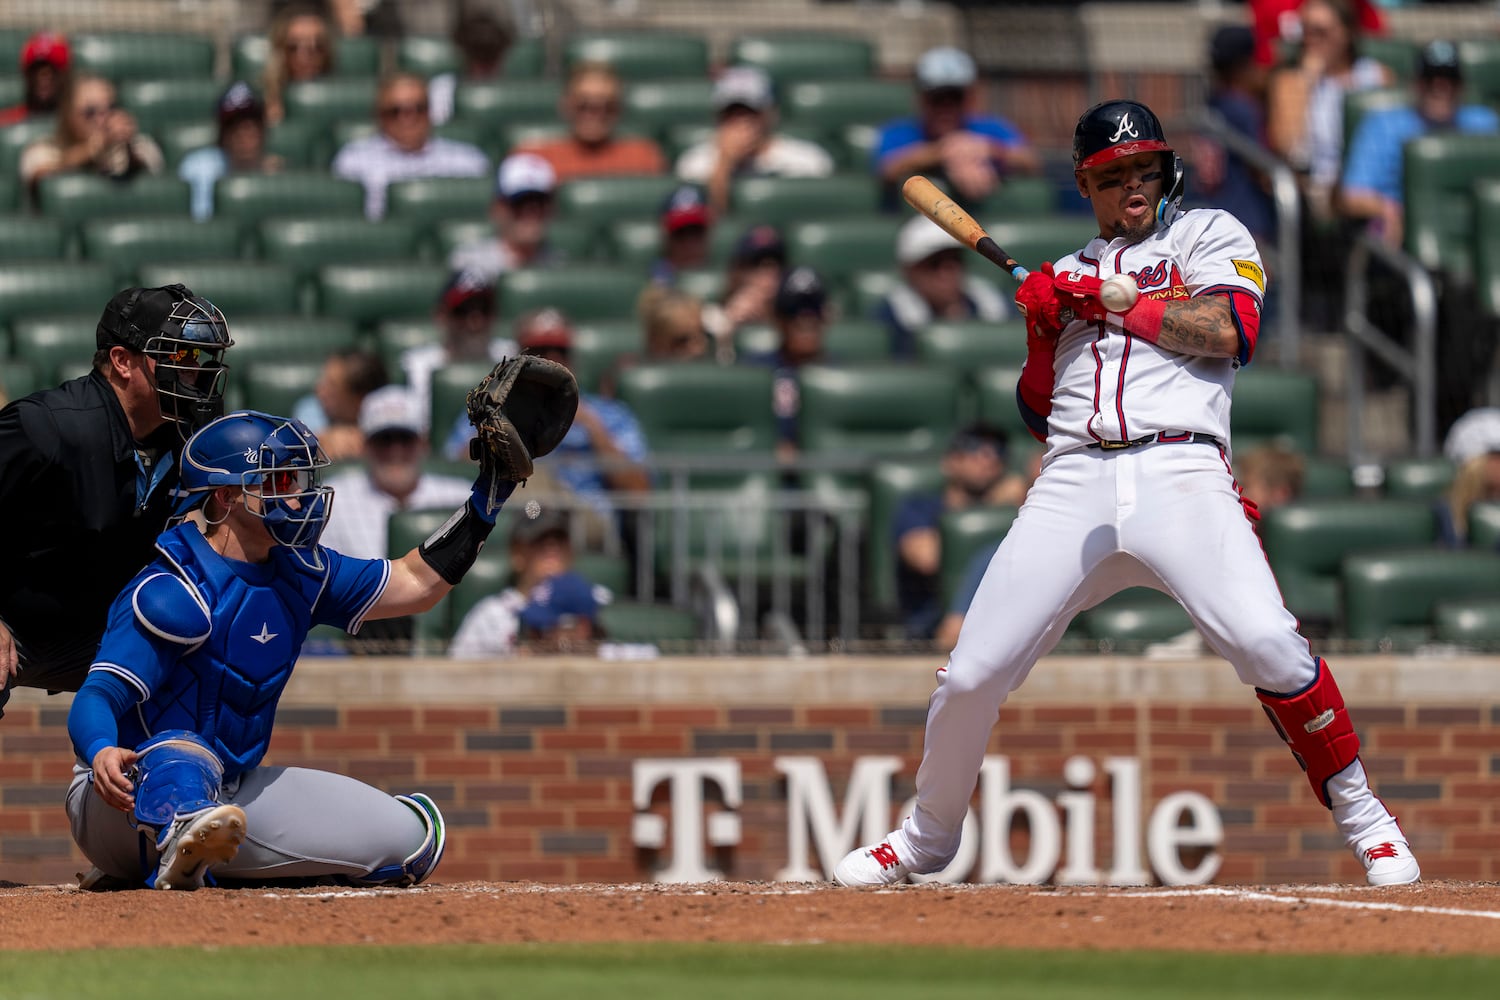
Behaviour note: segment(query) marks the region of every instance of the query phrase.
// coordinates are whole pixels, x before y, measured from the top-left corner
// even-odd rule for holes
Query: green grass
[[[179,997],[385,1000],[496,998],[612,1000],[663,1000],[669,998],[756,1000],[830,1000],[1022,998],[1171,1000],[1175,998],[1290,998],[1493,997],[1500,977],[1500,959],[1466,957],[1316,956],[1242,956],[1177,953],[1048,952],[801,945],[568,945],[112,950],[0,954],[0,998],[10,1000],[172,1000]]]

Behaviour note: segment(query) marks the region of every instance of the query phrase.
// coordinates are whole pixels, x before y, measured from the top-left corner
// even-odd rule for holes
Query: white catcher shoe
[[[1366,869],[1368,885],[1376,886],[1399,885],[1417,882],[1420,878],[1420,868],[1407,842],[1401,838],[1363,844],[1355,848],[1355,853]]]
[[[849,853],[834,867],[833,880],[839,885],[849,887],[893,885],[906,882],[910,873],[909,867],[899,857],[893,843],[898,838],[893,834],[880,844],[859,848]]]
[[[153,883],[154,888],[162,890],[193,890],[203,885],[205,876],[211,866],[233,860],[246,833],[246,815],[239,806],[225,804],[174,820],[172,832],[161,854],[161,861]]]

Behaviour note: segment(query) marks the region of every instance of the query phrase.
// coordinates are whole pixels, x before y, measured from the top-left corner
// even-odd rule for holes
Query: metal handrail
[[[1437,452],[1436,411],[1436,343],[1438,296],[1434,277],[1414,258],[1365,232],[1355,242],[1347,261],[1344,326],[1349,338],[1346,397],[1349,422],[1346,448],[1351,467],[1373,457],[1363,454],[1362,427],[1364,403],[1365,353],[1372,353],[1412,386],[1415,447],[1418,458],[1432,457]],[[1372,258],[1378,259],[1404,280],[1413,308],[1412,346],[1409,350],[1383,333],[1368,317],[1369,268]]]
[[[1234,153],[1267,175],[1271,185],[1271,195],[1276,208],[1277,226],[1276,251],[1279,266],[1275,275],[1278,291],[1277,323],[1282,350],[1278,362],[1282,368],[1296,368],[1300,362],[1301,260],[1301,201],[1295,174],[1289,166],[1268,150],[1232,128],[1217,111],[1206,108],[1199,111],[1198,126]]]

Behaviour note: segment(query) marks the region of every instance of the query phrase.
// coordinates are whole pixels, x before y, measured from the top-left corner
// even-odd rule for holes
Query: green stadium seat
[[[622,124],[625,129],[648,133],[654,135],[669,127],[685,123],[711,124],[715,115],[711,97],[713,85],[708,79],[677,79],[636,81],[625,88]]]
[[[284,100],[287,120],[310,122],[316,128],[331,128],[336,122],[344,120],[373,120],[377,82],[372,78],[334,76],[292,83],[287,86]]]
[[[453,362],[432,371],[430,390],[430,425],[432,439],[441,445],[458,418],[464,412],[466,395],[493,367],[489,361],[476,362]]]
[[[781,116],[789,123],[813,125],[826,129],[841,129],[853,123],[882,125],[891,120],[911,115],[915,107],[915,95],[910,85],[902,82],[873,79],[840,79],[836,80],[803,80],[786,87],[780,102]]]
[[[1438,641],[1491,648],[1500,643],[1500,598],[1461,598],[1438,602],[1433,608],[1434,636]]]
[[[9,107],[17,105],[23,101],[25,94],[25,82],[21,76],[7,74],[0,77],[0,107]]]
[[[1476,229],[1474,186],[1477,181],[1494,176],[1494,164],[1500,161],[1500,135],[1426,135],[1404,145],[1404,248],[1429,270],[1445,272],[1455,280],[1464,281],[1473,278]]]
[[[138,282],[145,287],[155,287],[180,281],[199,295],[208,299],[223,311],[233,332],[236,317],[243,315],[273,315],[299,312],[296,275],[290,267],[272,262],[242,261],[217,263],[193,261],[177,263],[155,263],[142,266],[138,272]]]
[[[238,358],[240,330],[233,331],[237,346],[231,350],[230,392],[237,392],[244,407],[276,415],[291,415],[300,400],[313,392],[323,368],[323,361],[308,357],[281,360],[263,359],[247,363]]]
[[[867,541],[867,556],[869,595],[877,614],[891,614],[897,610],[896,576],[897,560],[894,532],[895,516],[903,501],[910,496],[940,492],[945,484],[940,459],[922,456],[902,459],[881,460],[872,466],[869,473],[869,531]]]
[[[1423,549],[1351,555],[1344,562],[1342,572],[1344,592],[1345,629],[1350,639],[1365,640],[1421,641],[1430,638],[1434,632],[1436,606],[1444,601],[1500,597],[1500,553],[1465,550]]]
[[[391,183],[387,192],[387,214],[393,219],[403,220],[423,229],[430,228],[441,221],[452,219],[486,219],[494,196],[494,179],[488,175],[479,177],[422,178]]]
[[[436,326],[431,316],[420,318],[396,319],[381,322],[376,326],[374,347],[384,362],[391,380],[398,382],[404,382],[404,375],[400,361],[402,354],[412,348],[442,342],[442,333]]]
[[[20,206],[20,194],[21,186],[18,178],[0,172],[0,218],[6,217]]]
[[[697,617],[693,612],[664,603],[627,600],[615,600],[598,608],[597,625],[609,641],[632,643],[655,643],[666,644],[687,642],[702,637],[702,628]]]
[[[410,260],[406,261],[327,265],[318,272],[318,312],[323,315],[345,318],[362,327],[372,327],[380,321],[389,318],[426,316],[431,313],[450,274],[446,266]]]
[[[671,193],[681,182],[671,176],[609,176],[574,179],[561,184],[557,191],[558,214],[564,218],[584,220],[602,228],[619,220],[631,218],[657,220],[660,207]]]
[[[1138,643],[1162,641],[1195,629],[1191,619],[1179,603],[1167,594],[1150,588],[1138,587],[1127,589],[1080,613],[1078,620],[1085,633],[1092,639],[1128,643]]]
[[[0,129],[0,173],[10,177],[18,175],[19,158],[26,145],[38,139],[53,133],[56,127],[55,119],[50,116],[32,118]]]
[[[118,88],[118,102],[134,115],[141,131],[158,138],[163,126],[178,122],[196,120],[213,120],[219,99],[225,87],[222,83],[210,77],[185,79],[152,79],[123,81]]]
[[[605,242],[609,248],[599,254],[623,266],[645,269],[660,256],[663,236],[660,223],[656,217],[619,219],[604,227]],[[733,247],[745,228],[740,221],[731,216],[716,221],[710,230],[708,260],[711,265],[721,267],[726,265],[732,253]]]
[[[500,122],[495,126],[493,142],[494,147],[503,158],[521,147],[546,143],[566,137],[567,133],[567,126],[555,117],[547,121],[528,121]]]
[[[1495,550],[1500,547],[1500,502],[1492,501],[1481,501],[1470,506],[1467,517],[1468,523],[1467,541],[1470,547],[1482,550]]]
[[[855,122],[832,127],[831,132],[845,149],[849,164],[844,168],[850,170],[871,169],[881,130],[880,124],[864,122]]]
[[[566,39],[562,48],[563,74],[580,62],[602,62],[611,65],[621,78],[631,80],[662,78],[705,78],[709,76],[709,56],[707,40],[702,36],[637,30],[633,31],[580,33]]]
[[[860,271],[847,275],[844,280],[848,296],[848,307],[853,315],[864,316],[873,315],[887,295],[901,283],[903,279],[897,270],[883,270]]]
[[[890,341],[888,329],[879,322],[865,319],[847,318],[835,320],[829,324],[824,333],[824,348],[826,356],[832,362],[845,363],[882,362],[890,359]]]
[[[458,631],[467,615],[481,599],[504,591],[512,575],[507,544],[493,544],[482,550],[475,563],[450,593],[448,613],[448,637]]]
[[[1347,556],[1363,551],[1430,545],[1437,539],[1434,513],[1427,503],[1408,500],[1311,499],[1290,502],[1264,511],[1260,525],[1260,537],[1288,609],[1305,622],[1337,623],[1341,606],[1341,566]]]
[[[876,364],[842,367],[815,365],[802,368],[800,375],[799,435],[803,451],[809,454],[876,455],[883,456],[940,452],[952,435],[958,420],[959,375],[943,368],[905,364]],[[892,399],[901,399],[901,406],[889,405]]]
[[[1230,417],[1231,437],[1235,448],[1242,451],[1261,443],[1279,443],[1307,455],[1318,454],[1319,404],[1319,389],[1316,376],[1303,372],[1252,366],[1239,371],[1235,379]]]
[[[538,36],[518,38],[506,55],[502,75],[508,80],[531,80],[543,77],[547,71],[547,47],[545,38]]]
[[[679,291],[705,301],[718,301],[722,299],[727,289],[728,279],[726,272],[719,268],[708,267],[679,271],[676,276],[675,284]]]
[[[43,214],[73,224],[107,216],[188,215],[190,194],[187,183],[173,176],[141,176],[122,184],[101,176],[78,173],[59,173],[42,178],[38,185],[38,202]]]
[[[317,360],[320,364],[330,353],[358,346],[357,329],[346,319],[291,314],[287,315],[247,316],[240,320],[230,320],[230,332],[235,344],[226,357],[232,369],[279,360]]]
[[[1410,458],[1390,462],[1385,468],[1384,491],[1386,496],[1395,499],[1412,499],[1432,501],[1441,497],[1452,485],[1457,469],[1451,460],[1441,456],[1425,459]]]
[[[346,36],[334,38],[335,49],[332,76],[375,78],[380,68],[380,40],[369,36]],[[231,68],[233,78],[247,81],[259,88],[264,81],[269,54],[269,40],[265,34],[245,34],[235,38],[231,44]]]
[[[633,319],[623,320],[597,320],[578,324],[574,327],[571,366],[583,392],[599,393],[603,379],[612,376],[613,370],[621,359],[640,355],[643,349],[643,335],[639,323]]]
[[[364,189],[358,182],[333,177],[319,171],[288,171],[276,174],[238,174],[224,176],[215,185],[215,215],[232,218],[247,226],[257,225],[264,219],[279,216],[302,218],[317,216],[363,217]]]
[[[1407,85],[1387,87],[1380,87],[1347,91],[1343,100],[1343,134],[1345,157],[1363,119],[1371,113],[1412,106],[1414,101],[1412,89]]]
[[[1349,465],[1344,461],[1304,455],[1304,472],[1301,499],[1318,499],[1336,497],[1351,497],[1354,492],[1354,483]]]
[[[1009,435],[1012,446],[1034,440],[1021,417],[1016,395],[1021,369],[1020,362],[1013,365],[987,365],[973,370],[969,378],[975,395],[975,418],[979,421],[1003,430]]]
[[[12,400],[21,398],[41,389],[49,388],[56,384],[45,378],[34,364],[24,359],[0,357],[0,389]]]
[[[216,56],[214,40],[206,35],[162,32],[112,32],[108,33],[79,33],[70,36],[75,72],[87,72],[116,81],[169,78],[212,78]]]
[[[48,386],[59,384],[64,369],[71,370],[76,366],[89,364],[96,350],[96,329],[99,319],[98,313],[72,313],[17,319],[12,324],[13,352],[16,358],[24,360],[33,366],[42,383]]]
[[[986,230],[996,242],[1029,270],[1037,269],[1043,261],[1054,261],[1083,247],[1098,234],[1098,224],[1089,216],[1062,214],[1021,218],[1006,217],[985,223]],[[976,254],[966,255],[966,266],[972,271],[992,278],[1003,273],[994,264]],[[1010,276],[1004,276],[1002,281],[1011,282]]]
[[[999,188],[974,206],[974,210],[987,218],[998,219],[1011,219],[1033,217],[1055,217],[1061,210],[1056,184],[1051,178],[1043,176],[1013,176],[1005,179]],[[1079,249],[1084,244],[1080,243],[1071,249]]]
[[[281,217],[265,220],[258,228],[258,240],[261,257],[289,266],[304,280],[330,261],[345,263],[363,263],[410,259],[417,255],[418,227],[407,220],[389,218],[374,223],[361,217],[318,217],[306,218]]]
[[[1003,539],[1013,523],[1019,511],[1019,507],[1005,505],[1001,506],[981,506],[959,511],[944,512],[939,519],[939,530],[941,553],[939,576],[943,604],[946,609],[970,562],[978,551]]]
[[[132,283],[140,264],[168,261],[233,259],[241,256],[241,237],[239,225],[232,220],[214,219],[196,221],[189,217],[148,216],[140,218],[102,219],[84,222],[80,229],[83,258],[100,261],[110,266],[118,284],[123,287]]]
[[[1364,35],[1359,38],[1357,45],[1359,54],[1381,63],[1391,70],[1396,79],[1403,83],[1409,82],[1415,74],[1418,46],[1413,40],[1403,37],[1384,37],[1369,35]]]
[[[4,218],[0,223],[0,260],[48,259],[64,257],[67,229],[60,220],[42,217],[22,217]]]
[[[1493,105],[1500,101],[1500,41],[1492,37],[1470,37],[1458,41],[1459,60],[1464,74],[1467,98],[1476,102]]]
[[[934,320],[916,332],[917,358],[928,363],[948,367],[961,373],[974,372],[991,367],[1020,368],[1026,357],[1025,319],[1015,319],[995,323],[978,320]],[[1010,388],[1013,409],[1014,382]]]
[[[458,120],[474,120],[486,123],[551,123],[558,119],[562,85],[558,80],[506,80],[461,82],[456,88],[454,117]]]
[[[657,363],[632,366],[619,373],[617,396],[631,408],[653,453],[686,452],[717,454],[772,451],[776,440],[776,429],[771,407],[772,374],[769,368],[686,363]]]
[[[827,34],[808,31],[790,31],[742,36],[731,42],[728,61],[729,65],[750,65],[759,67],[779,84],[807,80],[866,78],[873,76],[876,66],[874,47],[867,39],[848,35]]]
[[[1475,287],[1480,304],[1491,319],[1500,318],[1500,179],[1487,179],[1476,182],[1474,194],[1477,208],[1475,235]]]
[[[119,288],[107,266],[99,263],[70,261],[16,261],[0,266],[0,326],[13,325],[18,318],[69,314],[83,308],[94,312],[93,321],[97,325],[99,312]]]
[[[34,29],[17,27],[0,28],[0,66],[6,67],[8,72],[13,72],[20,64],[21,54],[26,43],[34,33]]]
[[[897,234],[905,220],[900,218],[872,216],[797,222],[788,226],[785,235],[789,260],[794,264],[812,266],[824,278],[837,281],[856,271],[887,269],[895,267],[895,249]]]
[[[878,209],[878,186],[874,177],[866,174],[850,174],[819,178],[787,177],[747,177],[735,181],[731,190],[731,210],[738,215],[780,226],[815,216],[824,218],[869,215]]]
[[[608,258],[608,254],[600,247],[596,228],[583,220],[569,219],[553,219],[548,228],[547,237],[548,246],[565,262],[574,263],[598,256]],[[436,222],[429,237],[437,259],[446,262],[455,249],[464,245],[491,240],[495,235],[494,225],[487,216],[479,218],[457,219],[443,219]],[[615,263],[630,263],[622,260]]]
[[[218,128],[214,119],[199,116],[186,120],[164,123],[150,133],[161,148],[168,171],[174,173],[187,153],[217,144]]]
[[[499,299],[508,315],[517,315],[535,309],[550,307],[560,309],[574,321],[622,319],[634,316],[637,298],[645,283],[641,276],[629,270],[580,264],[570,267],[511,271],[501,275],[499,281]]]
[[[395,56],[398,69],[428,78],[442,74],[458,74],[462,67],[462,57],[456,45],[446,37],[427,35],[406,35],[397,39]]]

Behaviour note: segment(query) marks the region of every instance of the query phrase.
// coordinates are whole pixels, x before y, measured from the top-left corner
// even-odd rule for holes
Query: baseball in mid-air
[[[1106,279],[1101,283],[1098,295],[1101,302],[1108,311],[1115,313],[1123,313],[1135,305],[1139,297],[1139,289],[1134,280],[1127,274],[1118,274]]]

